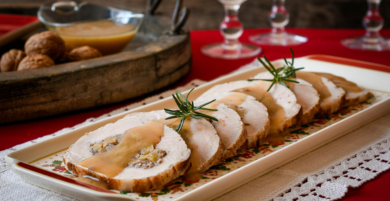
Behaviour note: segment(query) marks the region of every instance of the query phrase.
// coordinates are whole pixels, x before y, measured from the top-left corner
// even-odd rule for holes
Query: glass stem
[[[241,22],[239,21],[238,16],[238,12],[240,8],[241,5],[224,3],[224,7],[225,11],[225,15],[224,19],[221,24],[220,27],[221,34],[223,35],[225,40],[224,43],[224,48],[227,49],[237,49],[241,47],[241,45],[238,39],[242,34],[243,32],[243,27]]]
[[[379,31],[382,29],[383,25],[383,19],[380,14],[379,11],[380,0],[368,0],[368,10],[366,15],[363,19],[363,25],[366,29],[365,42],[373,42],[375,43],[380,37]]]
[[[280,34],[285,33],[285,26],[288,24],[289,20],[289,14],[284,5],[285,5],[285,0],[273,0],[273,4],[272,9],[269,16],[269,21],[272,27],[272,33],[276,34]]]

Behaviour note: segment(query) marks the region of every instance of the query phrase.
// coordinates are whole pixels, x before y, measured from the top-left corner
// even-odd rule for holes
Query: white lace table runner
[[[264,175],[216,199],[217,201],[232,200],[299,200],[335,200],[343,197],[347,191],[348,187],[357,187],[377,176],[380,173],[390,168],[390,127],[387,122],[390,122],[390,113],[363,127],[351,132],[344,136]],[[26,183],[14,173],[10,169],[4,160],[4,156],[9,153],[16,150],[64,133],[71,130],[93,122],[145,104],[147,104],[171,95],[177,89],[164,92],[161,94],[113,111],[97,118],[91,118],[82,123],[71,128],[65,128],[51,135],[49,135],[27,142],[6,150],[0,151],[0,195],[0,200],[72,200],[74,199],[34,186]],[[178,88],[177,90],[183,91],[206,82],[199,80],[195,80],[183,87]],[[245,69],[253,67],[257,65],[246,65]]]

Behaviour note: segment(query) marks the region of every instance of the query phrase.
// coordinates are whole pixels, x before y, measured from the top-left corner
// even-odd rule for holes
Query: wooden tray
[[[177,81],[188,73],[191,65],[191,48],[189,34],[185,32],[175,33],[168,33],[172,28],[171,20],[161,16],[153,15],[156,6],[145,15],[144,21],[134,39],[123,52],[94,59],[84,61],[67,63],[48,68],[4,73],[0,73],[0,123],[12,122],[59,114],[121,101],[139,96],[157,90]]]

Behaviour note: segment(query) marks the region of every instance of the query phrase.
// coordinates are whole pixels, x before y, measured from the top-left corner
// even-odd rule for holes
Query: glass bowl
[[[86,2],[75,0],[69,1],[53,1],[45,2],[40,8],[38,12],[38,19],[50,30],[58,33],[71,48],[74,48],[87,45],[97,49],[104,55],[116,53],[124,49],[137,32],[143,20],[144,16],[142,13],[138,13],[131,11],[118,9],[110,7],[106,7]]]

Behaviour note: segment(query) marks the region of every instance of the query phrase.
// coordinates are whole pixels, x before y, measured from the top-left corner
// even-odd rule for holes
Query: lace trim
[[[317,173],[306,177],[298,182],[292,187],[285,188],[275,195],[272,196],[274,201],[295,200],[334,200],[342,198],[348,190],[348,187],[356,188],[360,186],[364,183],[371,180],[384,171],[390,169],[390,137],[365,149]]]

